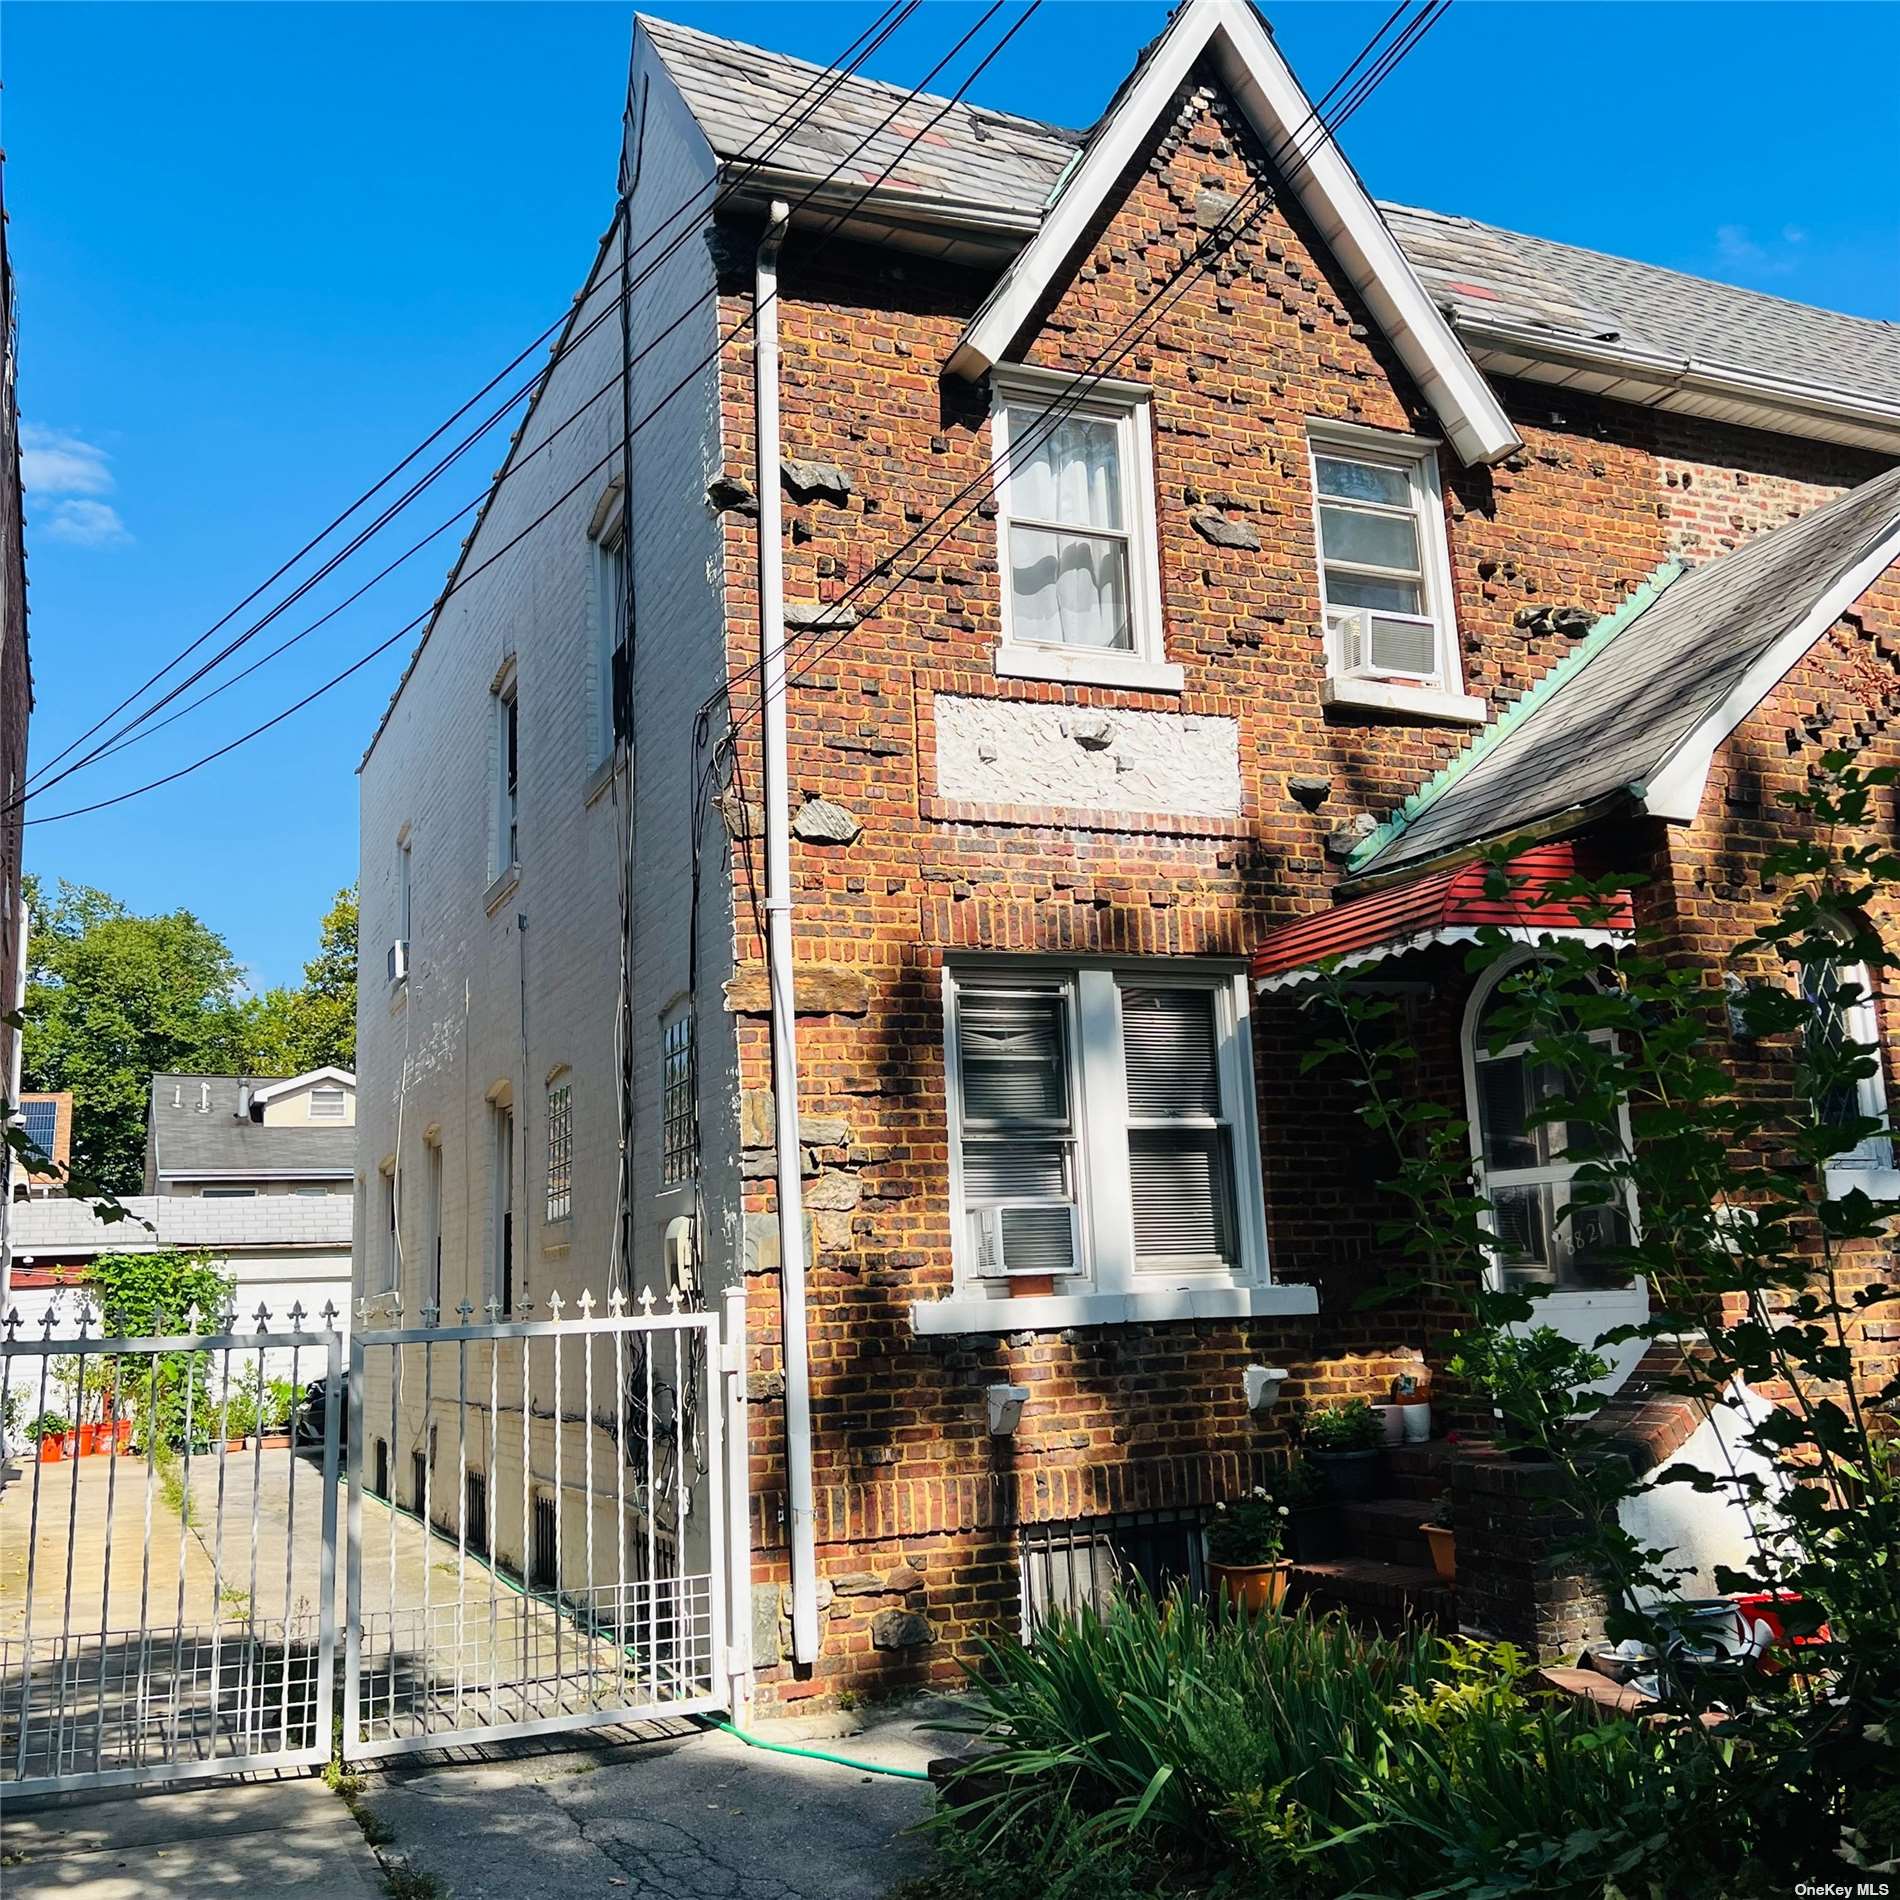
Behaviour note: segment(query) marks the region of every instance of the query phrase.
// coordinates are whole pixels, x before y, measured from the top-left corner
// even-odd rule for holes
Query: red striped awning
[[[1618,890],[1608,900],[1609,916],[1580,923],[1574,899],[1551,896],[1552,888],[1586,873],[1574,840],[1531,847],[1511,861],[1509,869],[1515,888],[1507,897],[1491,897],[1485,890],[1491,867],[1483,860],[1425,875],[1294,921],[1269,934],[1255,951],[1250,965],[1257,989],[1274,990],[1315,978],[1322,960],[1338,956],[1353,966],[1439,943],[1472,942],[1486,925],[1524,932],[1526,942],[1558,937],[1609,944],[1627,943],[1635,925],[1630,891]]]

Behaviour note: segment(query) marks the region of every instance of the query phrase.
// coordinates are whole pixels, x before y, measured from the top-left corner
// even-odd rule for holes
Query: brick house
[[[1490,838],[1533,833],[1545,861],[1647,872],[1630,908],[1710,968],[1763,904],[1751,866],[1787,829],[1773,796],[1837,742],[1892,760],[1900,707],[1900,344],[1891,328],[1367,197],[1251,8],[1189,0],[1087,135],[850,79],[785,133],[817,70],[645,17],[635,27],[623,202],[460,567],[362,765],[364,982],[359,1006],[359,1292],[455,1304],[629,1284],[747,1292],[752,1441],[752,1660],[761,1693],[781,1698],[949,1679],[983,1633],[1127,1564],[1157,1576],[1195,1567],[1199,1515],[1285,1454],[1290,1399],[1386,1394],[1441,1330],[1433,1314],[1354,1305],[1383,1269],[1368,1210],[1373,1165],[1350,1115],[1299,1077],[1299,981],[1317,955],[1344,949],[1406,988],[1446,1103],[1478,1122],[1550,1316],[1587,1339],[1647,1304],[1590,1269],[1590,1237],[1549,1230],[1562,1167],[1510,1152],[1496,1115],[1523,1073],[1477,1074],[1478,995],[1455,946],[1485,915],[1464,864]],[[1500,1560],[1457,1613],[1557,1646],[1571,1628]],[[1358,1561],[1309,1585],[1379,1607],[1416,1595],[1420,1573],[1370,1537]],[[620,358],[619,285],[715,193],[717,210],[641,280]],[[1887,994],[1850,1025],[1893,1059],[1900,1006]],[[422,1239],[382,1270],[364,1248],[395,1219]],[[1248,1368],[1284,1371],[1278,1404],[1249,1411]],[[1701,1562],[1723,1553],[1720,1525],[1672,1526]],[[1892,1154],[1870,1145],[1863,1179],[1892,1188]]]

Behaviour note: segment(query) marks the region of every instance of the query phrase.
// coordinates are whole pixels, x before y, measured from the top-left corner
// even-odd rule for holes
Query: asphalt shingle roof
[[[275,1079],[161,1074],[153,1078],[149,1115],[160,1177],[188,1177],[199,1174],[243,1172],[261,1174],[328,1173],[354,1173],[356,1132],[354,1126],[316,1127],[256,1123],[238,1113],[240,1085]],[[201,1086],[209,1091],[209,1107],[200,1111]],[[173,1107],[175,1092],[182,1105]]]
[[[1614,342],[1724,369],[1810,383],[1848,395],[1900,403],[1900,325],[1831,311],[1438,212],[1384,202],[1378,207],[1429,292],[1454,321],[1505,318],[1574,342]],[[1087,134],[959,102],[895,166],[887,187],[996,209],[1015,218],[1040,216]],[[758,158],[823,69],[787,55],[723,39],[642,14],[637,18],[720,158]],[[773,165],[815,178],[824,176],[906,93],[900,88],[853,76],[773,154]],[[944,101],[922,93],[840,177],[869,185]]]
[[[219,1251],[288,1248],[349,1248],[352,1237],[353,1197],[342,1192],[319,1195],[261,1195],[250,1198],[202,1198],[195,1195],[139,1195],[120,1198],[129,1218],[121,1222],[103,1223],[84,1200],[48,1197],[19,1202],[12,1210],[10,1232],[15,1256],[89,1255],[104,1252],[138,1252],[177,1247],[203,1247]]]
[[[1900,469],[1894,469],[1801,517],[1671,580],[1545,691],[1534,689],[1518,717],[1477,739],[1422,794],[1411,815],[1352,862],[1353,875],[1379,874],[1428,862],[1649,782],[1702,718],[1714,711],[1760,657],[1813,610],[1829,589],[1900,527]]]

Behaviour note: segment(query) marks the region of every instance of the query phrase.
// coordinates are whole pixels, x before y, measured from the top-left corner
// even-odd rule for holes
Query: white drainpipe
[[[790,1511],[793,1653],[800,1664],[815,1662],[819,1649],[806,1302],[806,1259],[799,1123],[793,960],[781,520],[779,383],[778,258],[789,220],[789,205],[774,199],[757,256],[754,327],[760,622],[767,943],[779,1226],[787,1480]]]

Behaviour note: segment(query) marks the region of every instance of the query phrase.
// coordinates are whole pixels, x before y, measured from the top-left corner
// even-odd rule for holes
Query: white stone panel
[[[1114,813],[1236,818],[1242,810],[1237,721],[1227,717],[1100,709],[941,694],[935,698],[937,796],[949,800],[996,805],[1055,806]]]

